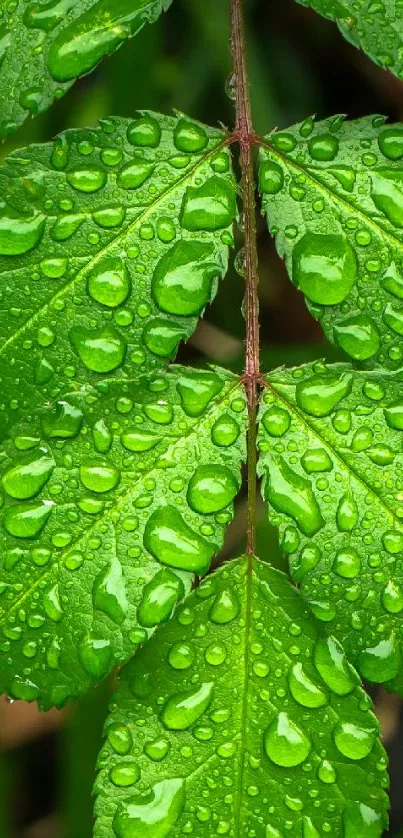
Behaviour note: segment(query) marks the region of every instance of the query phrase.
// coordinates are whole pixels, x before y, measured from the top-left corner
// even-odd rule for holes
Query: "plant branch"
[[[256,466],[257,462],[256,443],[256,424],[259,386],[261,382],[259,360],[259,339],[258,264],[253,146],[257,139],[253,127],[250,98],[245,39],[245,30],[242,0],[231,0],[231,48],[232,52],[235,92],[236,122],[234,136],[240,145],[240,161],[242,176],[242,191],[243,199],[245,251],[246,309],[246,361],[244,379],[247,396],[249,416],[248,445],[248,502],[247,553],[252,556],[255,552],[256,538]]]

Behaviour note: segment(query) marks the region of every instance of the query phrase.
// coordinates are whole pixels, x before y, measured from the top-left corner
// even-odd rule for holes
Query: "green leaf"
[[[284,258],[294,285],[305,294],[310,311],[319,319],[326,335],[351,358],[371,366],[382,366],[397,370],[403,363],[403,124],[385,126],[383,118],[375,116],[346,123],[341,116],[316,123],[310,119],[285,131],[272,133],[261,151],[260,186],[270,229],[276,237],[278,253]]]
[[[368,0],[325,0],[297,0],[301,5],[312,8],[326,18],[336,22],[340,31],[346,39],[356,47],[361,49],[377,64],[381,67],[389,70],[400,78],[403,78],[403,63],[402,59],[403,37],[403,12],[399,4],[391,3],[387,0],[380,0],[376,2]]]
[[[24,0],[20,3],[4,4],[0,16],[0,137],[8,136],[28,117],[43,111],[56,99],[60,98],[71,86],[77,78],[91,71],[101,60],[121,46],[125,40],[136,35],[147,22],[152,24],[170,5],[173,0],[44,0]]]
[[[234,375],[218,369],[201,371],[172,366],[168,371],[139,381],[110,381],[98,389],[87,388],[66,395],[53,406],[47,406],[16,426],[1,450],[2,507],[0,513],[0,610],[2,663],[0,673],[0,690],[22,700],[38,699],[42,707],[63,704],[68,697],[81,694],[93,683],[104,677],[116,663],[124,663],[157,624],[168,618],[174,605],[190,587],[194,574],[204,574],[223,541],[224,530],[232,517],[232,502],[240,487],[240,468],[245,455],[245,405],[243,389]]]
[[[317,363],[292,370],[279,370],[267,376],[267,388],[261,410],[260,443],[261,455],[259,470],[264,479],[264,495],[269,505],[271,522],[279,527],[282,550],[289,556],[291,572],[316,616],[343,645],[349,658],[364,678],[375,683],[386,683],[398,692],[403,692],[403,673],[401,640],[403,625],[403,455],[402,451],[403,407],[401,375],[382,372],[362,373],[340,363],[330,367]]]
[[[107,741],[99,757],[95,838],[172,838],[186,834],[266,838],[285,838],[286,834],[315,838],[328,833],[341,838],[378,838],[386,824],[386,757],[377,737],[379,724],[371,711],[371,702],[358,684],[358,678],[335,641],[326,638],[285,576],[256,559],[243,558],[220,569],[191,594],[169,624],[159,630],[121,673],[122,683],[112,701],[106,728]]]
[[[96,383],[106,375],[136,377],[166,364],[174,355],[180,340],[193,333],[202,310],[215,294],[218,279],[226,273],[236,193],[228,151],[222,146],[226,135],[180,116],[170,118],[143,111],[135,120],[107,119],[99,129],[68,131],[53,143],[14,152],[0,171],[0,189],[4,202],[0,209],[1,344],[1,431],[18,417],[65,391]]]

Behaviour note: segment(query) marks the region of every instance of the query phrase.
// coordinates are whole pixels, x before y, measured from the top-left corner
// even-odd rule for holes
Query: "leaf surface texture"
[[[106,743],[99,757],[95,838],[166,838],[192,834],[196,836],[229,835],[242,838],[252,831],[256,838],[285,838],[286,834],[313,838],[330,833],[345,838],[379,838],[386,823],[385,756],[377,737],[378,723],[352,669],[334,640],[329,640],[309,614],[301,598],[284,575],[257,560],[242,559],[231,563],[205,580],[180,607],[169,624],[160,629],[121,673],[122,682],[111,702],[110,715],[106,725]],[[373,786],[368,783],[367,774],[374,778]]]
[[[0,19],[0,138],[9,135],[28,117],[45,110],[55,99],[59,99],[71,86],[77,78],[89,72],[104,58],[141,30],[145,24],[154,22],[170,5],[173,0],[44,0],[20,0],[14,4],[3,3]]]
[[[245,455],[245,397],[236,377],[223,371],[172,367],[141,382],[111,382],[105,387],[69,394],[16,426],[1,451],[1,483],[4,502],[0,514],[0,607],[2,664],[0,676],[1,690],[20,700],[38,699],[42,707],[63,704],[69,696],[82,694],[92,683],[104,677],[117,662],[124,663],[158,623],[168,619],[175,604],[190,587],[194,574],[203,574],[222,544],[224,530],[232,517],[232,503],[241,485],[240,467]]]
[[[398,370],[403,360],[403,128],[401,124],[387,125],[383,118],[374,116],[347,122],[340,116],[316,123],[310,119],[285,131],[272,133],[261,151],[260,187],[270,230],[275,234],[278,252],[284,258],[292,281],[305,295],[311,313],[319,319],[327,337],[336,344],[352,359],[370,367],[379,366]]]

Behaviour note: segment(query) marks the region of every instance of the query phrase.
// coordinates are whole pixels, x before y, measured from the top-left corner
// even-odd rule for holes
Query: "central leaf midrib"
[[[6,620],[36,589],[49,576],[59,567],[64,557],[79,546],[83,538],[88,537],[88,534],[100,524],[107,519],[118,509],[122,502],[126,500],[134,490],[136,485],[152,473],[155,468],[155,463],[148,470],[141,473],[141,477],[119,496],[115,503],[102,515],[90,524],[85,530],[81,532],[78,538],[66,548],[58,554],[55,562],[51,564],[19,598],[6,610],[0,618],[0,625],[3,625]],[[219,399],[215,401],[211,409],[202,415],[202,420],[215,414],[214,413],[229,396],[234,391],[240,386],[240,381],[238,377],[225,391]],[[170,451],[175,450],[176,445],[195,434],[199,433],[204,421],[201,421],[199,425],[198,421],[190,428],[188,433],[176,438],[175,442],[166,448],[163,453],[166,454]]]
[[[139,216],[104,247],[93,256],[85,266],[78,271],[67,283],[48,299],[46,303],[27,319],[23,325],[4,342],[0,348],[0,357],[7,347],[12,344],[49,308],[54,301],[61,297],[77,282],[86,277],[87,273],[93,269],[98,263],[102,259],[122,240],[134,230],[138,224],[144,220],[150,212],[154,211],[157,206],[171,194],[181,187],[209,158],[226,145],[226,136],[221,141],[200,158],[194,166],[178,181],[165,191],[159,195],[156,200],[141,212]]]

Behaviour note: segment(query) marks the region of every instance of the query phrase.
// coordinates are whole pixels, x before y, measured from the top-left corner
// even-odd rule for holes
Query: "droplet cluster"
[[[45,402],[89,382],[96,384],[101,377],[140,376],[161,367],[174,357],[180,341],[190,337],[202,312],[216,292],[218,280],[225,274],[236,209],[236,192],[228,150],[221,146],[225,135],[179,115],[173,119],[141,111],[134,120],[105,119],[99,129],[68,131],[51,143],[14,152],[0,171],[0,273],[2,277],[0,296],[1,370],[0,425],[3,429]]]
[[[279,527],[282,549],[289,558],[293,578],[300,585],[315,615],[342,643],[349,657],[365,679],[378,683],[392,683],[394,688],[402,690],[403,584],[402,564],[403,548],[403,456],[402,451],[403,403],[400,379],[385,373],[362,373],[340,364],[329,367],[320,362],[284,372],[270,374],[261,410],[260,440],[260,471],[264,478],[264,495],[269,505],[271,520]]]
[[[397,124],[389,127],[382,117],[367,117],[348,123],[340,116],[316,123],[311,118],[286,131],[274,132],[268,139],[269,146],[261,150],[260,188],[271,231],[276,237],[279,254],[284,257],[293,283],[304,294],[310,311],[320,321],[325,333],[349,358],[367,365],[397,369],[403,364],[403,265],[400,254],[403,238],[403,125]]]
[[[42,706],[60,705],[106,675],[115,662],[124,662],[159,623],[166,621],[189,588],[194,574],[203,574],[222,544],[224,530],[233,517],[233,502],[241,484],[241,465],[245,457],[245,399],[236,377],[217,369],[201,371],[172,366],[169,371],[140,382],[103,381],[99,388],[70,393],[14,427],[13,434],[0,449],[0,610],[1,690],[15,698],[40,701]]]
[[[76,78],[91,71],[100,61],[120,46],[126,39],[134,36],[147,23],[152,23],[171,5],[171,0],[100,0],[24,0],[23,4],[15,0],[7,0],[0,10],[0,78],[7,95],[3,95],[0,125],[0,137],[6,137],[16,129],[26,118],[42,111],[67,91]]]
[[[358,684],[358,677],[347,661],[339,645],[312,622],[301,597],[282,574],[256,560],[249,574],[245,557],[212,574],[185,601],[168,625],[162,627],[122,672],[122,684],[112,700],[105,731],[106,741],[98,765],[95,837],[106,834],[120,838],[148,838],[189,835],[230,836],[241,835],[256,838],[286,838],[287,834],[311,838],[343,834],[353,838],[353,826],[361,838],[379,838],[386,824],[386,757],[377,737],[379,728],[368,698]],[[361,767],[362,782],[351,784],[351,768]]]

